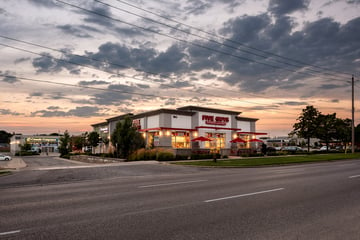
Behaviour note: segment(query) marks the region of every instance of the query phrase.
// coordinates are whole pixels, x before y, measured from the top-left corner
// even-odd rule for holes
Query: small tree
[[[10,143],[10,139],[12,135],[12,134],[7,132],[3,130],[0,130],[0,143]]]
[[[60,136],[60,141],[59,152],[61,157],[62,157],[69,154],[71,151],[70,140],[70,136],[67,130],[63,133],[65,134],[61,137]]]
[[[89,143],[92,147],[92,153],[94,153],[94,148],[98,146],[99,142],[99,134],[97,132],[93,131],[94,132],[90,132],[88,136],[88,141]]]
[[[20,146],[21,151],[22,151],[26,152],[24,151],[30,151],[32,147],[32,145],[28,143],[23,143],[25,144],[21,145]]]
[[[335,128],[336,132],[336,138],[340,141],[341,141],[345,148],[345,154],[347,151],[347,146],[350,141],[351,143],[352,137],[352,120],[347,118],[348,119],[338,119],[340,118],[336,119],[336,124]]]
[[[302,110],[302,114],[297,118],[298,122],[293,125],[293,129],[295,129],[289,134],[292,135],[296,135],[303,138],[307,139],[308,153],[310,150],[310,138],[315,137],[317,132],[319,123],[318,120],[320,113],[317,109],[312,106],[307,106],[306,108]]]
[[[316,132],[316,137],[324,141],[327,147],[328,150],[329,148],[329,144],[332,139],[336,138],[336,124],[337,122],[336,113],[332,113],[334,114],[328,114],[326,115],[320,114],[318,118],[319,120],[319,125]]]
[[[79,136],[72,136],[71,139],[71,143],[74,149],[79,150],[81,150],[83,147],[85,143],[85,139],[83,135]]]
[[[143,138],[139,132],[137,130],[132,124],[132,120],[128,117],[125,118],[125,119],[117,123],[116,127],[111,137],[111,140],[114,147],[115,145],[116,151],[121,157],[128,158],[129,155],[136,150],[144,147],[145,143]]]

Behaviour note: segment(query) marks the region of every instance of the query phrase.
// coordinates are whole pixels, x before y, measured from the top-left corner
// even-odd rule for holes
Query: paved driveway
[[[86,165],[90,165],[89,164],[75,161],[71,161],[66,159],[60,158],[58,154],[55,154],[51,155],[42,155],[30,156],[22,157],[23,161],[27,164],[27,168],[24,170],[36,170],[44,168],[49,168],[66,167]]]

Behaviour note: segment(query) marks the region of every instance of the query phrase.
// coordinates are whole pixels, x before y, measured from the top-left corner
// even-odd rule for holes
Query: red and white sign
[[[202,115],[202,120],[205,121],[205,124],[212,125],[219,125],[224,126],[229,122],[229,118],[228,117],[224,117],[208,115]]]

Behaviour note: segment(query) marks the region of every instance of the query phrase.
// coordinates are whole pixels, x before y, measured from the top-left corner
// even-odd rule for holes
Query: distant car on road
[[[0,156],[0,160],[5,161],[10,161],[12,158],[10,156],[4,155],[1,154]]]

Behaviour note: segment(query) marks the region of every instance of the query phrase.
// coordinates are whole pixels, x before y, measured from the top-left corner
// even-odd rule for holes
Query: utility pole
[[[355,112],[354,105],[354,75],[352,75],[352,152],[354,155],[355,149],[355,128],[354,123],[355,125],[354,120],[354,110]]]

